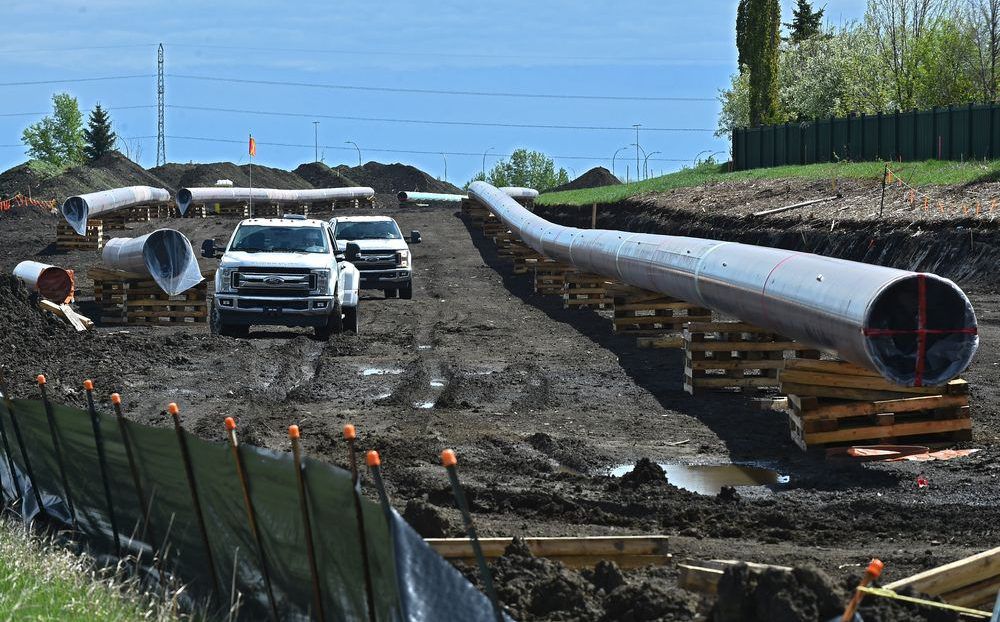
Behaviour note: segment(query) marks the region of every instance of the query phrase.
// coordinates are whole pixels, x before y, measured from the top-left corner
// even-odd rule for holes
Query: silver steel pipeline
[[[455,194],[420,192],[413,192],[401,191],[397,193],[397,197],[400,202],[415,202],[419,201],[428,202],[459,202],[468,198],[467,195]]]
[[[114,238],[107,241],[102,254],[103,261],[111,267],[140,274],[149,274],[160,287],[169,295],[177,295],[198,284],[203,280],[197,260],[189,240],[178,231],[170,229],[160,229],[148,234],[134,238]]]
[[[483,182],[474,182],[469,189],[470,196],[484,204],[524,242],[542,254],[591,272],[707,307],[824,350],[832,351],[849,362],[877,371],[888,380],[906,386],[933,386],[945,383],[966,369],[979,346],[975,313],[964,292],[951,281],[932,274],[918,273],[793,251],[696,238],[565,227],[547,221],[526,210],[501,191]]]
[[[502,187],[498,189],[515,200],[518,199],[534,199],[539,196],[539,192],[535,189],[523,187]]]
[[[85,235],[88,218],[99,214],[130,207],[152,203],[164,203],[170,200],[169,192],[165,189],[146,186],[132,186],[68,197],[61,206],[61,212],[67,221],[77,234]]]
[[[73,299],[74,285],[74,279],[72,271],[54,266],[33,261],[22,261],[13,269],[13,275],[25,284],[26,288],[31,291],[36,292],[43,298],[57,304],[63,304]]]
[[[375,193],[373,189],[368,187],[348,187],[340,188],[291,190],[260,188],[202,187],[198,188],[181,188],[176,194],[176,203],[183,216],[191,204],[239,203],[252,201],[269,204],[299,204],[359,199],[372,199]]]

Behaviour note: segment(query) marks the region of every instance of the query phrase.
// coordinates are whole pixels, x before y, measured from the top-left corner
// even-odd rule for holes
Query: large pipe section
[[[62,205],[61,212],[67,221],[77,234],[85,235],[88,218],[103,213],[149,203],[163,203],[168,202],[170,198],[169,193],[166,189],[147,186],[132,186],[68,197]]]
[[[835,352],[846,361],[877,371],[888,380],[904,386],[937,386],[965,371],[978,347],[976,313],[962,290],[951,281],[932,274],[918,273],[799,252],[696,238],[565,227],[547,221],[526,210],[500,190],[480,181],[470,185],[469,195],[484,204],[522,240],[538,252],[587,271],[611,277],[634,286],[661,293],[722,312],[818,348]]]
[[[501,187],[499,190],[513,199],[532,200],[539,196],[539,192],[535,189],[523,187]]]
[[[176,203],[183,216],[191,204],[237,203],[255,201],[264,204],[293,204],[297,205],[316,202],[329,202],[359,199],[374,199],[374,189],[367,187],[353,187],[291,190],[262,188],[203,187],[181,188],[176,194]]]
[[[63,304],[68,302],[73,298],[74,290],[74,276],[72,271],[50,265],[28,260],[20,262],[13,270],[13,275],[23,283],[29,291],[36,292],[43,298],[57,304]]]
[[[400,202],[418,201],[433,202],[458,202],[468,199],[468,195],[456,194],[401,191],[397,193],[397,197]],[[514,187],[505,187],[499,189],[513,198],[518,199],[534,199],[539,195],[538,191],[530,188]]]
[[[137,238],[113,238],[106,242],[102,256],[104,262],[111,267],[140,274],[149,274],[158,285],[169,295],[177,295],[198,284],[203,280],[197,260],[189,240],[178,231],[170,229],[160,229]]]

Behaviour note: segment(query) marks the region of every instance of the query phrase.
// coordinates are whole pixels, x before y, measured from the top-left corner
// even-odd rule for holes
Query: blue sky
[[[635,142],[635,130],[522,128],[337,119],[330,116],[407,120],[628,128],[637,123],[649,128],[715,129],[718,104],[714,101],[616,100],[471,96],[341,89],[329,85],[458,91],[655,98],[714,98],[735,68],[734,24],[736,0],[583,2],[539,0],[405,2],[401,0],[323,2],[72,0],[6,0],[0,7],[0,23],[7,24],[0,52],[0,171],[25,160],[20,131],[30,123],[49,110],[51,94],[65,90],[78,97],[84,110],[98,102],[111,109],[117,132],[141,149],[140,164],[153,166],[156,156],[156,43],[165,46],[167,160],[173,162],[247,161],[246,138],[251,131],[259,143],[256,163],[287,168],[314,160],[314,119],[319,121],[320,153],[326,164],[357,163],[358,154],[348,140],[360,145],[362,160],[411,163],[434,175],[456,183],[463,183],[480,169],[487,150],[486,166],[519,146],[545,151],[573,175],[598,165],[610,167],[614,152]],[[728,144],[707,131],[640,131],[640,143],[652,172],[675,170],[701,153],[727,152]],[[827,17],[835,23],[861,17],[866,0],[841,0],[830,4]],[[635,176],[635,147],[620,151],[615,172]],[[135,78],[58,84],[8,85],[13,83],[139,75]],[[327,85],[320,87],[232,82],[227,80]],[[792,0],[783,0],[783,21],[790,20]],[[234,112],[247,111],[303,115],[290,117]],[[229,113],[191,108],[223,108]]]

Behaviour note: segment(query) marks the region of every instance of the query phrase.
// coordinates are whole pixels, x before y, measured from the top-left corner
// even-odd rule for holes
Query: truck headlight
[[[316,283],[316,291],[321,292],[325,292],[329,291],[330,277],[331,270],[327,269],[316,269],[311,272],[315,275]]]
[[[408,250],[401,250],[396,252],[396,263],[398,267],[404,268],[408,268],[410,264],[410,254]]]
[[[216,291],[224,293],[234,293],[233,279],[234,275],[237,271],[237,268],[231,267],[226,268],[220,268],[217,273]]]

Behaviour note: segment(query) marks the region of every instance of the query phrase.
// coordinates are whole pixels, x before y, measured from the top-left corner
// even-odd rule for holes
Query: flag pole
[[[249,202],[249,218],[253,218],[252,199],[252,191],[253,187],[252,182],[252,163],[254,155],[253,142],[252,133],[250,136],[250,143],[249,172],[250,191]]]

